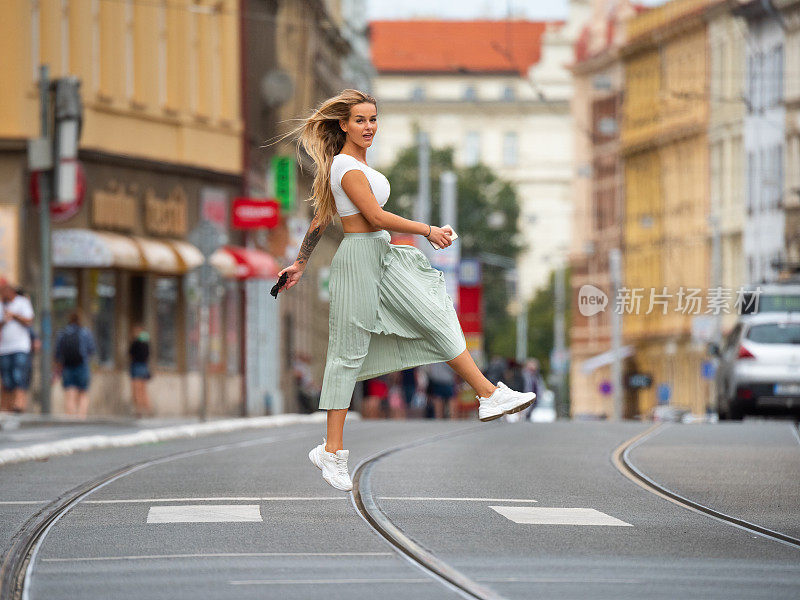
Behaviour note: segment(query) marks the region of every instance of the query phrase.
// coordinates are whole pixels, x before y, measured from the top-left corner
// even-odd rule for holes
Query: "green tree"
[[[510,183],[501,179],[487,166],[480,164],[470,167],[454,168],[452,148],[432,148],[430,155],[431,191],[431,221],[437,225],[440,205],[439,180],[443,171],[453,170],[457,176],[457,229],[461,243],[462,257],[479,258],[480,252],[487,252],[515,259],[525,248],[518,230],[519,205],[515,189]],[[505,340],[499,339],[514,321],[507,311],[509,299],[504,270],[483,264],[482,274],[484,306],[484,343],[488,352],[493,353],[499,348],[505,348]],[[418,189],[418,153],[415,145],[400,152],[396,161],[386,172],[391,185],[392,202],[386,208],[406,218],[412,218]],[[513,336],[511,353],[503,352],[506,356],[513,356]]]
[[[555,288],[555,272],[551,272],[549,278],[547,286],[539,290],[530,301],[528,307],[528,341],[527,356],[534,357],[539,360],[542,373],[547,374],[550,370],[550,353],[554,346]],[[497,354],[513,355],[516,347],[516,324],[510,321],[501,332],[498,341],[498,346],[495,350]],[[570,286],[570,268],[565,270],[565,330],[569,333],[571,320],[571,304],[569,300]],[[568,338],[565,343],[569,345]]]

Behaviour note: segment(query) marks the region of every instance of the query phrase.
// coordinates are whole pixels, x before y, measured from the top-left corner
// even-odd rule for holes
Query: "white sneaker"
[[[490,397],[486,398],[476,396],[480,403],[479,410],[479,419],[482,421],[488,421],[496,419],[505,414],[513,414],[525,409],[532,404],[536,396],[534,392],[521,393],[509,388],[502,381],[498,381],[497,388]]]
[[[348,472],[347,462],[349,454],[349,450],[340,450],[335,453],[325,451],[326,439],[323,437],[323,443],[313,448],[309,453],[309,458],[314,465],[322,471],[322,475],[325,481],[335,488],[340,490],[347,491],[352,490],[353,485]]]

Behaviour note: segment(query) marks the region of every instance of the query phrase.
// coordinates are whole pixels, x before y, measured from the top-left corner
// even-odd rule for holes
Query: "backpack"
[[[64,366],[69,367],[73,367],[81,365],[84,361],[83,355],[80,350],[80,329],[74,328],[73,330],[65,334],[61,340],[60,349]]]

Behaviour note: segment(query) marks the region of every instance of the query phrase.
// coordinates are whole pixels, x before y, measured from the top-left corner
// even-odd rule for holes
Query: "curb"
[[[129,434],[113,435],[99,435],[85,436],[15,448],[0,450],[0,466],[15,463],[71,454],[77,452],[107,448],[125,447],[178,439],[192,438],[197,436],[238,431],[246,429],[275,427],[298,424],[323,423],[326,419],[326,410],[310,414],[287,414],[258,417],[228,419],[210,422],[153,428]],[[348,415],[349,419],[359,419],[358,412]]]

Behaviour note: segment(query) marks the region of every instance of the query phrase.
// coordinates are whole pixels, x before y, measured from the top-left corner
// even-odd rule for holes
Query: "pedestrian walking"
[[[88,411],[88,392],[91,378],[90,357],[96,353],[96,346],[92,335],[88,328],[82,326],[82,315],[80,310],[75,310],[69,315],[68,323],[57,335],[55,344],[54,357],[61,375],[64,394],[65,414],[75,416],[81,419],[86,419]]]
[[[149,334],[141,324],[136,324],[132,330],[132,340],[129,347],[130,372],[134,410],[136,418],[144,416],[153,416],[153,411],[151,406],[147,389],[147,383],[151,376],[148,363],[150,353]]]
[[[525,363],[522,373],[523,382],[522,391],[531,392],[535,392],[537,400],[527,409],[523,412],[523,419],[530,420],[533,410],[540,401],[541,393],[546,387],[541,374],[539,361],[535,358],[528,358]]]
[[[31,377],[31,356],[32,346],[30,330],[34,317],[34,311],[30,300],[23,295],[18,294],[17,289],[4,278],[0,278],[0,379],[3,388],[2,403],[3,409],[21,413],[26,411]]]
[[[367,164],[365,155],[377,132],[377,102],[371,95],[349,89],[323,102],[295,131],[298,141],[315,163],[316,171],[312,189],[314,215],[296,261],[279,273],[288,275],[281,290],[289,290],[300,281],[312,252],[335,213],[340,215],[344,236],[331,262],[329,280],[329,340],[319,408],[327,411],[327,437],[308,454],[311,460],[322,472],[323,479],[340,490],[353,489],[347,466],[349,451],[343,448],[343,427],[356,382],[423,364],[446,361],[475,390],[480,402],[479,419],[492,420],[509,412],[522,410],[533,402],[533,394],[520,394],[499,381],[496,386],[484,377],[466,349],[466,342],[441,271],[432,268],[426,256],[413,245],[390,244],[390,231],[418,234],[443,248],[451,245],[452,230],[407,219],[383,209],[391,192],[388,178]]]
[[[427,364],[424,368],[428,376],[427,394],[428,398],[428,403],[426,413],[426,417],[440,419],[445,417],[445,407],[450,405],[451,400],[455,394],[455,373],[443,362]]]

